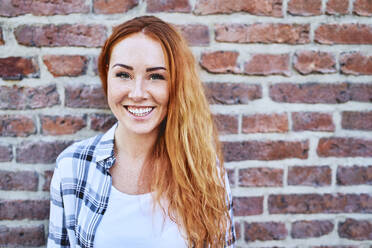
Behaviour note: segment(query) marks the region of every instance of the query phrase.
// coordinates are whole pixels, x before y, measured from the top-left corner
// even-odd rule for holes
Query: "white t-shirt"
[[[111,186],[111,193],[109,199],[107,210],[103,216],[101,221],[97,228],[94,241],[94,248],[101,248],[113,247],[118,248],[122,247],[149,248],[186,248],[187,244],[184,238],[182,237],[177,224],[167,216],[163,222],[163,213],[158,206],[153,214],[151,193],[136,195],[130,195],[119,191],[113,186]]]

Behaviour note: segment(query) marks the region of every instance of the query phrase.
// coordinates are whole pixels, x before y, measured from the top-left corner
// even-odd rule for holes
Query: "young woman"
[[[73,144],[59,155],[51,185],[51,206],[49,230],[48,247],[157,247],[161,248],[196,247],[233,247],[235,239],[230,190],[220,150],[218,138],[206,98],[203,92],[203,87],[198,75],[194,58],[184,39],[172,26],[155,17],[144,16],[135,18],[116,27],[102,49],[99,59],[99,74],[110,108],[118,121],[109,131],[104,134]]]

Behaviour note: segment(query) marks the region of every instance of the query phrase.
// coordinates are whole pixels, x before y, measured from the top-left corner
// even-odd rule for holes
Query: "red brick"
[[[269,214],[305,214],[328,213],[372,213],[372,196],[367,194],[294,194],[289,195],[270,195],[268,199]]]
[[[90,116],[91,124],[91,129],[95,131],[105,132],[106,131],[110,129],[117,121],[116,117],[114,115],[110,114],[93,114]]]
[[[26,219],[41,220],[48,219],[49,215],[49,200],[0,200],[0,220],[19,220]]]
[[[44,226],[42,225],[35,226],[19,227],[7,227],[3,225],[0,225],[0,245],[5,245],[5,247],[9,247],[32,246],[36,246],[38,247],[46,244],[45,239]]]
[[[294,57],[294,62],[293,64],[295,69],[300,73],[305,75],[312,73],[322,73],[324,74],[329,73],[333,73],[337,72],[336,67],[336,61],[334,56],[332,53],[315,51],[301,51],[296,53]]]
[[[238,116],[230,115],[224,115],[220,114],[214,116],[214,121],[220,134],[237,134],[238,132]]]
[[[36,129],[34,121],[32,119],[25,116],[17,115],[0,115],[0,136],[22,137],[25,137],[36,133]]]
[[[265,23],[257,23],[253,24],[215,24],[215,36],[216,41],[223,42],[250,43],[276,43],[299,44],[310,43],[309,35],[310,29],[310,24],[297,24]]]
[[[47,67],[49,71],[54,77],[67,76],[71,77],[74,76],[79,76],[85,74],[87,67],[88,58],[84,56],[72,55],[46,55],[44,56],[43,57],[43,61]]]
[[[94,13],[101,14],[107,14],[124,13],[128,11],[138,5],[138,0],[94,0],[93,5],[93,9]]]
[[[358,220],[350,218],[348,218],[343,222],[339,222],[338,227],[338,233],[341,238],[344,238],[352,240],[372,240],[372,221],[368,220]]]
[[[318,156],[323,157],[372,157],[372,140],[368,140],[356,138],[346,137],[330,137],[328,138],[322,138],[318,141],[317,151]]]
[[[98,58],[97,56],[93,56],[92,61],[93,67],[93,71],[95,75],[98,75]]]
[[[0,26],[0,45],[4,45],[5,43],[3,36],[2,28]]]
[[[327,113],[305,112],[294,112],[290,115],[292,116],[293,128],[294,131],[334,131],[335,127],[332,119],[332,115]]]
[[[65,15],[73,13],[89,13],[89,6],[85,0],[73,0],[75,1],[67,0],[55,0],[51,1],[39,0],[35,0],[31,1],[27,0],[2,0],[2,4],[0,6],[0,16],[12,17],[22,15],[28,14],[39,15],[45,15],[49,16],[52,15]]]
[[[208,46],[210,42],[209,35],[209,31],[208,26],[199,24],[190,24],[188,25],[177,25],[175,26],[179,29],[183,36],[187,41],[189,46]]]
[[[88,108],[107,109],[108,107],[106,97],[101,86],[89,85],[69,85],[65,87],[65,104],[67,107],[78,108]]]
[[[48,141],[50,142],[42,141],[26,141],[17,146],[16,152],[16,161],[20,163],[42,163],[46,164],[50,163],[54,163],[58,155],[68,146],[73,142],[67,141]]]
[[[343,129],[360,130],[372,130],[372,111],[368,112],[343,111],[345,112],[342,112],[342,124],[341,124]]]
[[[28,171],[18,171],[16,172],[0,170],[0,190],[20,190],[33,191],[37,191],[38,183],[38,175],[36,172]]]
[[[213,52],[206,52],[201,55],[201,59],[200,64],[202,68],[209,72],[214,73],[239,73],[240,70],[237,61],[239,54],[238,52],[230,51],[217,51]]]
[[[226,169],[227,173],[230,186],[230,187],[234,187],[235,185],[235,173],[234,169]]]
[[[268,133],[277,132],[281,133],[289,131],[288,130],[288,120],[286,112],[281,114],[261,114],[247,115],[243,116],[242,125],[242,132],[245,133]]]
[[[326,103],[330,104],[343,103],[350,101],[368,102],[372,101],[372,85],[366,84],[360,84],[342,83],[338,84],[308,83],[303,84],[281,83],[270,85],[270,90],[269,94],[273,101],[279,102],[300,103],[306,103],[310,104],[319,103]]]
[[[321,24],[315,31],[314,40],[319,43],[324,44],[372,44],[372,25],[362,24]]]
[[[280,140],[276,141],[254,141],[232,142],[223,142],[224,153],[225,161],[232,161],[255,160],[280,160],[288,158],[296,158],[305,159],[308,157],[309,143],[308,141],[284,141]]]
[[[372,185],[372,166],[358,166],[355,165],[351,166],[338,166],[337,171],[337,184],[340,185],[361,185],[363,184]]]
[[[42,133],[46,135],[58,135],[73,134],[77,132],[83,128],[86,127],[86,116],[73,116],[69,115],[61,116],[54,116],[42,115],[41,117],[40,115]]]
[[[234,211],[234,215],[237,216],[242,216],[259,215],[263,213],[263,197],[234,197],[233,199]]]
[[[240,240],[241,236],[241,232],[240,223],[235,222],[235,228],[236,236],[236,240]]]
[[[13,85],[13,87],[4,86],[0,86],[0,109],[11,109],[15,110],[36,109],[42,108],[49,107],[59,104],[59,95],[56,88],[56,85],[43,86],[31,87],[26,87]]]
[[[289,167],[288,174],[288,185],[293,185],[318,186],[326,186],[331,184],[332,172],[329,166],[292,166],[294,167]]]
[[[347,14],[348,12],[349,0],[328,0],[326,7],[326,13],[329,14]]]
[[[8,145],[0,145],[0,162],[8,162],[12,160],[13,158],[12,146]]]
[[[230,1],[218,0],[198,0],[195,7],[194,13],[202,15],[215,14],[228,14],[238,12],[245,12],[253,15],[264,16],[282,17],[282,0],[234,0]]]
[[[46,25],[39,26],[27,25],[22,25],[16,28],[14,33],[15,37],[19,44],[27,46],[40,47],[44,46],[49,47],[76,46],[79,47],[99,47],[103,45],[107,37],[106,32],[106,27],[103,25],[93,25],[71,24],[63,24],[57,25],[50,24]]]
[[[288,3],[287,11],[292,15],[304,16],[308,16],[321,15],[321,0],[290,0]]]
[[[52,171],[45,171],[43,175],[44,177],[44,182],[42,190],[45,191],[50,191],[50,186],[52,177],[54,172]]]
[[[364,56],[360,53],[354,53],[356,52],[352,53],[345,53],[341,54],[340,59],[340,66],[341,72],[345,74],[358,75],[372,75],[372,56]]]
[[[205,83],[205,92],[208,99],[211,104],[224,104],[228,105],[235,104],[247,104],[251,101],[257,100],[262,98],[262,89],[260,85],[253,85],[241,83]]]
[[[291,233],[291,237],[295,239],[300,239],[316,237],[320,237],[328,234],[333,231],[334,227],[334,225],[332,221],[326,220],[315,220],[313,221],[297,221],[292,223]]]
[[[372,16],[372,2],[369,0],[355,0],[353,4],[353,13],[362,16]]]
[[[39,67],[36,58],[13,57],[8,57],[4,58],[0,58],[0,77],[4,79],[5,80],[21,80],[21,79],[29,77],[34,78],[38,78],[39,76]]]
[[[283,240],[287,237],[288,233],[284,223],[274,222],[245,222],[244,228],[245,230],[245,240],[246,242],[250,242],[260,240],[258,241],[279,240]]]
[[[253,54],[249,60],[245,62],[244,67],[244,74],[251,75],[273,75],[277,74],[279,75],[290,76],[289,61],[289,54]]]
[[[247,168],[245,169],[240,169],[239,172],[239,186],[244,187],[263,187],[282,186],[283,184],[283,171],[282,169],[270,168]]]
[[[147,6],[146,11],[150,13],[161,12],[178,12],[187,13],[191,12],[191,7],[188,0],[164,0],[160,1],[156,0],[146,0]]]

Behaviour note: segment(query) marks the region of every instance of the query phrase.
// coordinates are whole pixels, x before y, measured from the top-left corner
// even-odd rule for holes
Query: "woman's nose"
[[[146,95],[146,93],[144,87],[144,81],[143,79],[139,77],[134,82],[134,84],[132,88],[131,89],[130,93],[128,94],[129,98],[130,98],[135,101],[139,101],[144,99]]]

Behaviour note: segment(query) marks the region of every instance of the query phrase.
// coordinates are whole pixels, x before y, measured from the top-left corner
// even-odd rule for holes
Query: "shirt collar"
[[[96,146],[96,152],[97,150],[96,157],[96,161],[102,165],[105,169],[109,169],[114,163],[115,162],[114,151],[114,139],[115,131],[118,125],[118,123],[117,123],[111,127],[107,132],[103,134],[100,140]]]

